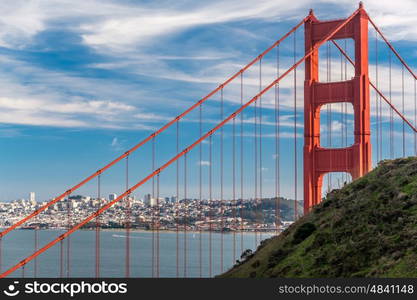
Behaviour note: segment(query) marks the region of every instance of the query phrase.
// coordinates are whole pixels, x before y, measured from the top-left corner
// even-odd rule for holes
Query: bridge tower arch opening
[[[304,104],[304,166],[304,213],[308,213],[314,205],[318,204],[322,198],[323,175],[334,172],[347,172],[355,179],[369,172],[371,165],[370,112],[370,99],[368,65],[368,17],[361,4],[359,13],[336,33],[332,36],[333,40],[354,39],[355,63],[355,73],[353,79],[330,82],[321,82],[319,76],[319,55],[317,45],[331,32],[346,20],[319,21],[310,11],[311,18],[305,23],[305,53],[315,50],[305,61]],[[350,146],[342,148],[335,148],[323,147],[320,142],[320,110],[325,104],[349,102],[353,105],[354,127],[354,143]]]

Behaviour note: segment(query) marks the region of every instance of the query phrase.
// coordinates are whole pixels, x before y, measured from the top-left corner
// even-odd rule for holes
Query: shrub
[[[261,261],[257,260],[253,263],[252,263],[251,267],[252,265],[252,268],[258,268],[260,266],[260,262]]]
[[[294,234],[294,235],[292,243],[294,244],[298,244],[305,240],[308,237],[316,230],[316,226],[312,223],[311,223],[308,222],[303,224],[299,227],[298,228]]]

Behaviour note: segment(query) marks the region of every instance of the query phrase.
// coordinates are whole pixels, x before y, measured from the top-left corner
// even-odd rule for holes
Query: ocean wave
[[[129,236],[130,239],[149,239],[149,237],[135,236]],[[127,238],[127,236],[126,235],[114,234],[113,233],[112,237],[117,238]]]

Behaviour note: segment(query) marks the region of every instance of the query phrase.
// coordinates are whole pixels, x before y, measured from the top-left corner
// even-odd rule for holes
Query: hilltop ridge
[[[417,158],[411,157],[383,161],[370,173],[338,190],[333,191],[307,215],[301,218],[280,235],[264,241],[254,254],[246,253],[234,267],[219,277],[417,277]]]

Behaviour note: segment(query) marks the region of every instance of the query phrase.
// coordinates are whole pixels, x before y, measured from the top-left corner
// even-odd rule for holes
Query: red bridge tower
[[[305,64],[304,109],[304,133],[305,137],[304,152],[304,213],[308,212],[312,207],[321,201],[322,182],[324,174],[331,172],[349,172],[354,180],[367,173],[371,167],[370,115],[370,99],[368,69],[368,17],[361,4],[358,14],[335,34],[331,39],[341,39],[352,38],[355,43],[355,75],[353,79],[345,81],[325,83],[319,81],[318,63],[319,59],[318,50],[306,59]],[[354,144],[345,148],[323,148],[320,144],[320,110],[323,105],[331,103],[339,103],[346,102],[353,104],[354,116]],[[325,37],[345,20],[320,21],[311,13],[311,17],[305,24],[305,49],[306,53],[310,51]]]

